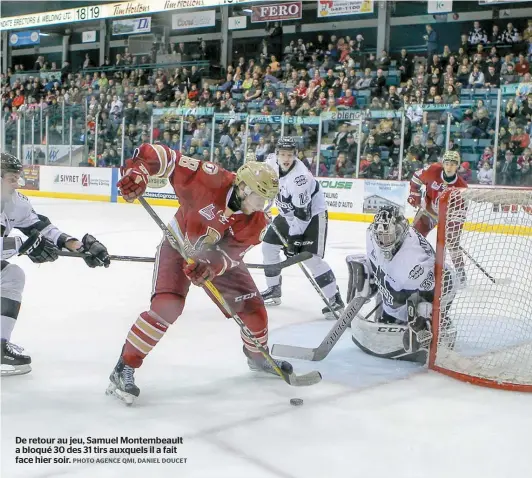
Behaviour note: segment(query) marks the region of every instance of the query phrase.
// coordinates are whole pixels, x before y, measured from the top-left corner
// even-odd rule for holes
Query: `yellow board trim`
[[[525,236],[532,236],[532,227],[513,225],[471,223],[466,223],[463,230],[474,232],[492,233],[499,234]],[[21,193],[28,196],[41,197],[107,202],[111,201],[110,196],[104,195],[95,195],[72,193],[51,192],[21,189]],[[368,223],[373,221],[374,215],[370,214],[338,212],[329,212],[329,219],[336,220]],[[149,204],[156,206],[179,207],[179,201],[177,200],[150,198],[146,198]],[[120,195],[117,199],[117,203],[127,203]],[[273,207],[271,211],[274,216],[278,214],[277,208]],[[412,217],[408,220],[412,223]],[[136,200],[134,204],[139,204]]]
[[[65,199],[84,200],[89,201],[110,202],[111,200],[110,195],[100,195],[84,194],[72,193],[52,192],[32,190],[22,189],[19,191],[26,196],[39,197],[47,197],[52,198]]]

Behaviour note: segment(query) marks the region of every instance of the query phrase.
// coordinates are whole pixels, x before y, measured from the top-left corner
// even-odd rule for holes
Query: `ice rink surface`
[[[14,260],[26,270],[27,280],[22,309],[12,339],[32,356],[34,370],[28,375],[1,379],[2,478],[190,477],[199,478],[422,478],[532,477],[531,431],[532,427],[532,395],[490,390],[458,382],[417,365],[370,357],[357,349],[347,332],[323,363],[293,361],[297,372],[319,369],[325,377],[320,384],[307,388],[294,388],[277,379],[258,378],[247,369],[237,325],[225,319],[198,288],[192,288],[184,312],[135,375],[142,395],[130,409],[104,392],[128,330],[139,313],[148,307],[151,286],[152,264],[114,262],[109,269],[89,269],[80,259],[62,258],[52,264],[37,265],[22,257]],[[141,206],[32,198],[35,209],[65,231],[80,238],[88,231],[106,245],[112,255],[153,255],[162,234]],[[133,454],[137,457],[186,457],[187,464],[15,464],[15,437],[81,438],[94,437],[184,437],[176,455]],[[294,267],[284,272],[283,305],[270,309],[270,343],[317,346],[333,323],[321,319],[321,300],[299,270]],[[326,259],[335,270],[344,298],[347,284],[346,254],[363,251],[366,224],[330,222]],[[246,256],[248,262],[262,262],[259,246]],[[157,212],[167,221],[175,210],[160,206]],[[288,401],[295,397],[305,399],[304,407],[292,407]],[[259,270],[254,275],[260,289],[266,284]],[[77,456],[106,457],[92,453]]]

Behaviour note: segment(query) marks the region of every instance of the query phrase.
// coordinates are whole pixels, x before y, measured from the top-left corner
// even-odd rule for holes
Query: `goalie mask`
[[[371,234],[377,245],[383,252],[384,257],[390,261],[402,244],[408,231],[409,226],[406,219],[396,206],[384,206],[379,209],[371,226]]]

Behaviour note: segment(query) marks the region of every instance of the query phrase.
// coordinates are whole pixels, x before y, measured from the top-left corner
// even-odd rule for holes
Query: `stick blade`
[[[322,380],[322,376],[320,372],[316,371],[313,371],[303,375],[289,374],[287,376],[287,381],[290,385],[295,386],[310,386],[314,385],[318,383]]]
[[[311,361],[315,361],[315,355],[316,349],[312,348],[308,348],[297,346],[286,345],[280,344],[274,344],[272,347],[272,355],[283,357],[292,358]]]

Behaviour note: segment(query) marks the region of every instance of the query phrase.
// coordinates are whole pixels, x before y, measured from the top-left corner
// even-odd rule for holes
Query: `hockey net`
[[[450,189],[443,194],[439,204],[439,216],[437,240],[436,287],[433,315],[433,328],[434,336],[429,357],[429,368],[468,382],[497,388],[532,391],[532,190],[506,189]],[[459,286],[455,273],[445,273],[445,263],[450,270],[459,257],[464,260],[467,283]]]

